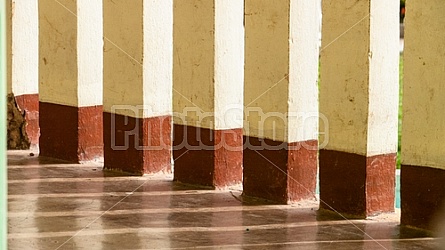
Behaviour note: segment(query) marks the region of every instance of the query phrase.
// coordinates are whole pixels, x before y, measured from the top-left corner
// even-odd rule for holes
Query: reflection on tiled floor
[[[314,200],[292,205],[278,205],[242,198],[240,190],[219,191],[200,189],[171,182],[171,176],[124,176],[120,173],[104,172],[99,164],[69,164],[49,159],[40,159],[36,156],[31,156],[29,151],[9,151],[8,155],[9,199],[9,249],[185,249],[189,248],[204,249],[434,249],[438,244],[436,239],[421,234],[420,232],[398,227],[398,214],[383,215],[369,220],[336,220],[317,214],[318,202]]]

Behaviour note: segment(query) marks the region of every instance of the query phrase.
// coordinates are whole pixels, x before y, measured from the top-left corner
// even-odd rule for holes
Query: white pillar
[[[399,91],[398,78],[399,42],[399,1],[395,0],[383,2],[376,0],[360,1],[343,0],[339,1],[323,1],[323,32],[321,54],[320,113],[327,117],[328,131],[322,131],[321,140],[327,142],[326,146],[320,150],[320,208],[337,211],[349,215],[364,217],[376,213],[394,211],[394,201],[395,169],[397,146],[398,116],[398,95]]]
[[[174,109],[175,113],[174,128],[174,138],[175,180],[188,183],[210,186],[220,188],[235,184],[240,184],[242,179],[242,123],[243,101],[244,57],[243,0],[228,1],[224,0],[206,1],[192,0],[190,1],[175,1],[174,48]]]
[[[78,0],[76,1],[39,1],[39,45],[40,49],[39,74],[40,126],[41,130],[40,143],[40,155],[53,157],[73,161],[97,160],[103,156],[102,127],[102,51],[103,47],[102,34],[102,1]]]
[[[163,171],[167,172],[171,171],[171,127],[172,105],[172,81],[173,41],[172,35],[173,23],[173,0],[154,0],[117,1],[105,0],[104,5],[104,33],[105,37],[104,58],[104,130],[105,168],[114,169],[141,174]]]
[[[245,105],[245,143],[243,167],[244,171],[244,194],[274,200],[285,203],[311,197],[315,194],[317,167],[318,133],[318,67],[319,13],[316,1],[290,0],[286,1],[248,0],[245,5],[246,19],[246,72],[244,101]]]

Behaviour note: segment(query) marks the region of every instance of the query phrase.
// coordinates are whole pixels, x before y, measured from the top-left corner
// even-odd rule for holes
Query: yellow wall
[[[143,87],[142,89],[143,78],[142,74],[143,70],[142,64],[143,54],[143,0],[121,1],[104,0],[103,4],[104,26],[104,100],[104,112],[111,112],[113,105],[130,105],[134,106],[143,104]],[[125,110],[124,106],[114,111],[119,114],[141,117],[142,111],[137,114],[130,110]]]
[[[39,34],[40,59],[39,64],[39,87],[40,91],[39,95],[40,101],[73,106],[77,106],[77,17],[71,13],[77,14],[76,0],[66,0],[61,2],[67,9],[55,1],[39,1],[39,25],[40,29]]]
[[[368,59],[369,45],[369,15],[370,5],[369,1],[343,0],[345,1],[323,1],[323,17],[321,57],[320,110],[321,114],[325,115],[328,121],[329,137],[326,149],[334,150],[367,155],[368,95],[369,63]],[[326,141],[322,133],[320,141]]]
[[[7,40],[6,38],[7,43],[6,45],[8,57],[7,60],[7,76],[6,80],[7,90],[7,94],[12,93],[12,11],[13,13],[12,7],[13,9],[12,1],[6,1],[6,9],[7,15],[6,22],[6,28]]]
[[[246,106],[244,131],[245,135],[282,141],[287,141],[287,133],[285,128],[287,121],[284,115],[288,110],[289,62],[289,1],[251,0],[246,0],[245,5],[245,38],[246,42],[245,53],[245,90],[244,105]],[[274,115],[270,115],[264,122],[259,122],[266,117],[260,113],[278,112]],[[259,113],[251,109],[258,108]]]
[[[208,112],[213,113],[214,109],[214,24],[214,1],[204,0],[182,0],[178,1],[174,1],[174,26],[173,30],[174,44],[173,83],[173,111],[177,113],[183,114],[184,109],[191,108],[203,112]],[[201,121],[196,112],[189,112],[184,119],[175,118],[174,123],[179,124],[197,126],[207,128],[214,128],[213,120],[212,116]]]
[[[445,2],[441,0],[422,1],[418,0],[408,0],[407,7],[405,22],[404,78],[403,99],[402,150],[402,164],[408,165],[427,166],[445,169],[445,160],[444,156],[445,150],[445,115],[444,111],[445,103],[445,87],[444,83],[445,75],[445,14]]]

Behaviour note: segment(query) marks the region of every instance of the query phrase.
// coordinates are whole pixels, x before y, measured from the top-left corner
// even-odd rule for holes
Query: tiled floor
[[[398,214],[382,215],[373,219],[348,221],[329,218],[317,212],[318,204],[317,200],[301,202],[293,205],[276,205],[241,197],[241,190],[219,191],[194,188],[171,182],[171,176],[125,177],[116,173],[103,172],[99,164],[67,164],[49,159],[41,159],[30,155],[30,151],[8,151],[9,193],[9,249],[185,249],[189,248],[206,249],[434,249],[438,247],[438,240],[427,236],[420,232],[398,227]]]

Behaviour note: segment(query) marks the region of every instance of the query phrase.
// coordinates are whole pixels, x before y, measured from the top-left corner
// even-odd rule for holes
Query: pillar
[[[320,208],[334,211],[352,217],[366,217],[377,213],[394,211],[395,174],[398,124],[398,96],[399,90],[398,77],[399,43],[399,0],[383,2],[375,0],[361,1],[344,0],[340,1],[323,1],[323,14],[321,60],[320,111],[327,119],[328,131],[322,131],[321,139],[328,144],[319,152],[320,204]]]
[[[7,33],[6,43],[8,59],[7,62],[7,118],[6,127],[7,125],[7,149],[13,150],[28,149],[30,148],[31,143],[26,131],[29,127],[26,120],[26,116],[25,110],[23,110],[17,105],[17,101],[15,97],[13,92],[12,75],[12,67],[13,55],[12,51],[13,39],[13,34],[12,29],[14,17],[13,12],[16,8],[13,8],[13,1],[8,1],[6,7],[7,18],[8,22],[6,27]]]
[[[445,115],[443,111],[445,104],[444,96],[445,92],[443,81],[445,77],[445,26],[445,17],[442,13],[445,9],[445,2],[438,0],[425,2],[416,0],[411,0],[406,3],[405,30],[404,68],[403,101],[403,112],[401,156],[402,161],[401,174],[401,224],[426,229],[433,229],[434,224],[433,218],[439,211],[443,213],[443,207],[445,200],[445,147],[443,142],[445,138]]]
[[[24,115],[26,123],[25,128],[25,132],[32,147],[37,147],[39,140],[39,107],[38,84],[38,55],[39,51],[38,10],[38,1],[20,1],[14,0],[9,2],[13,13],[10,24],[11,28],[10,43],[12,53],[10,58],[11,64],[9,75],[11,83],[11,92],[15,98],[17,106]]]
[[[242,177],[242,124],[244,44],[243,15],[243,0],[228,1],[224,0],[189,0],[191,1],[174,1],[174,93],[173,102],[175,115],[174,122],[174,180],[186,183],[220,188],[241,183]]]
[[[7,249],[7,229],[8,225],[7,220],[8,199],[7,196],[8,192],[7,190],[8,186],[7,181],[7,165],[6,142],[5,137],[6,139],[6,109],[2,108],[0,111],[0,139],[0,163],[0,249]],[[6,11],[8,7],[5,0],[0,0],[0,75],[0,107],[4,107],[6,106],[7,78],[7,57],[9,56],[6,49],[7,43],[6,39],[7,35],[6,25],[7,15]]]
[[[139,174],[171,171],[171,127],[172,105],[172,41],[173,11],[172,0],[151,0],[119,1],[105,0],[104,5],[104,33],[105,37],[104,58],[104,162],[106,169],[112,169]]]
[[[40,155],[76,162],[100,159],[103,155],[102,126],[102,53],[103,46],[102,33],[102,6],[101,1],[76,0],[78,1],[39,1],[39,45],[40,49],[39,70],[39,92],[40,126],[41,131],[40,142]]]
[[[318,138],[318,91],[317,87],[318,65],[318,50],[320,14],[318,10],[316,1],[290,0],[285,1],[255,0],[247,0],[245,6],[246,49],[245,78],[244,146],[243,175],[244,195],[258,197],[285,203],[313,197],[316,186]]]

